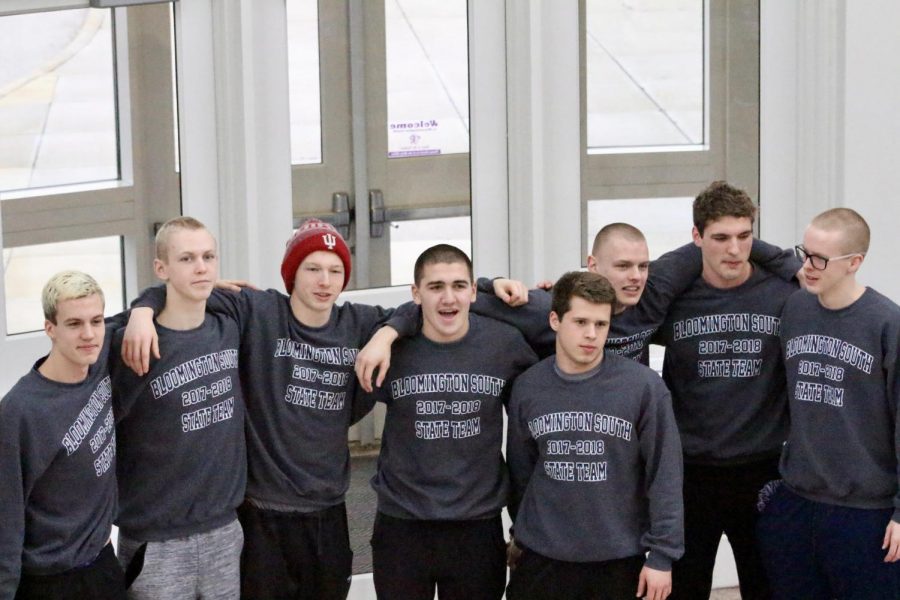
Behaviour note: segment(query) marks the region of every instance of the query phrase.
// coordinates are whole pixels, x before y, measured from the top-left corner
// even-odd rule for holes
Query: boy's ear
[[[163,281],[167,280],[166,268],[166,264],[162,260],[155,258],[153,262],[153,271],[157,278]]]
[[[697,227],[695,225],[692,229],[692,238],[695,245],[699,247],[701,245],[702,237]]]
[[[558,331],[560,326],[560,319],[555,311],[551,311],[549,314],[549,322],[550,326],[554,331]]]

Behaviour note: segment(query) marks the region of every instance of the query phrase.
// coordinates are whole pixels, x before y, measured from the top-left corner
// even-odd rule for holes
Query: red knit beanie
[[[296,272],[305,257],[316,251],[328,251],[336,253],[344,265],[344,281],[342,289],[346,287],[351,273],[351,258],[349,248],[340,233],[330,224],[317,219],[309,219],[302,224],[288,241],[281,268],[282,277],[288,294],[292,293]]]

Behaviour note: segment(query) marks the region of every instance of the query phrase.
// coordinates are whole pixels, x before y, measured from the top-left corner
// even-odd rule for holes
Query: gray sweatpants
[[[204,533],[158,542],[147,542],[143,568],[127,592],[128,600],[237,600],[240,595],[240,556],[243,543],[243,534],[239,522],[235,520],[223,526]],[[120,534],[118,544],[118,556],[124,570],[143,542],[130,539]]]

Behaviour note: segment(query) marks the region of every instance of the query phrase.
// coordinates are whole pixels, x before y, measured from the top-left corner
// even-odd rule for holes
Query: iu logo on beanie
[[[281,267],[281,274],[288,294],[291,294],[294,287],[294,280],[297,269],[306,256],[316,251],[328,251],[336,253],[344,265],[344,288],[348,284],[351,271],[351,258],[349,249],[345,241],[338,231],[330,224],[317,219],[309,219],[302,224],[288,241]]]

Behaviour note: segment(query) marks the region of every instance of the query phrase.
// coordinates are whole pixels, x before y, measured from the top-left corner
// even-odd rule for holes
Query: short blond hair
[[[168,247],[169,237],[174,230],[181,229],[193,231],[198,230],[207,229],[203,223],[193,217],[187,216],[179,216],[165,222],[158,230],[155,237],[155,246],[156,258],[164,262],[168,259]]]
[[[841,253],[852,253],[867,254],[870,242],[870,229],[864,218],[854,210],[847,208],[833,208],[818,215],[811,221],[811,226],[828,231],[837,231],[843,233],[842,248]]]
[[[45,285],[42,291],[42,306],[45,318],[52,323],[56,324],[56,320],[59,303],[63,301],[84,298],[96,294],[100,296],[101,302],[105,305],[105,300],[103,292],[96,280],[88,274],[73,270],[66,270],[58,273],[51,277]]]

